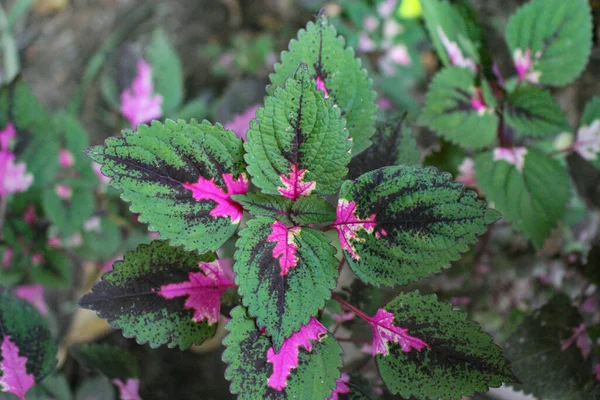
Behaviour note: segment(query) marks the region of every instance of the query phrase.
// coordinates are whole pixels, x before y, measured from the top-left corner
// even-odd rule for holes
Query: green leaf
[[[536,248],[540,249],[556,224],[563,217],[569,197],[570,189],[570,183],[567,171],[559,162],[533,149],[528,149],[526,154],[522,173],[513,165],[503,160],[494,161],[494,152],[483,153],[475,157],[475,166],[477,182],[487,197],[502,214],[505,219],[511,222],[516,230],[524,232],[527,237],[532,240]]]
[[[81,231],[86,220],[90,218],[95,209],[95,198],[90,188],[82,187],[72,187],[72,197],[68,200],[63,200],[58,196],[56,188],[50,188],[42,191],[42,204],[45,214],[52,223],[57,226],[61,236],[66,237],[71,235],[78,231]]]
[[[481,29],[466,17],[457,7],[446,1],[434,0],[421,0],[421,4],[426,25],[438,56],[444,65],[448,67],[454,66],[465,67],[475,70],[475,65],[479,63],[479,50],[481,38]]]
[[[27,400],[71,400],[72,398],[71,390],[68,382],[66,378],[63,374],[56,373],[46,378],[39,384],[33,387],[27,394]],[[17,399],[15,397],[11,397],[11,400]]]
[[[35,382],[39,382],[52,373],[56,365],[57,346],[48,328],[45,320],[36,309],[27,302],[16,297],[6,290],[0,288],[0,344],[4,343],[6,336],[18,349],[18,356],[26,358],[26,373],[33,375]],[[2,350],[0,350],[0,361],[2,358]]]
[[[335,224],[346,259],[354,272],[364,282],[378,286],[402,285],[437,272],[449,266],[449,262],[457,260],[477,240],[477,236],[485,232],[487,225],[498,219],[498,213],[486,207],[485,202],[478,200],[475,192],[464,189],[464,185],[452,181],[451,174],[438,172],[435,168],[414,166],[397,166],[382,168],[364,175],[353,181],[347,181],[342,185]]]
[[[268,386],[268,380],[273,372],[272,364],[267,361],[267,352],[272,345],[271,340],[258,329],[254,320],[249,317],[245,308],[239,306],[231,311],[232,319],[226,327],[229,332],[222,343],[226,346],[222,359],[228,366],[224,376],[231,382],[230,389],[231,393],[238,395],[238,400],[248,400],[263,399],[267,400],[282,399],[297,399],[304,400],[323,399],[329,397],[336,385],[336,381],[340,376],[339,368],[342,366],[341,349],[332,335],[328,334],[318,341],[311,341],[311,352],[301,347],[299,351],[299,361],[297,367],[292,369],[285,388],[280,392]]]
[[[565,341],[573,335],[573,330],[581,324],[582,320],[577,309],[571,305],[571,301],[566,295],[557,295],[540,309],[535,311],[532,316],[528,317],[509,338],[504,346],[505,354],[511,362],[515,374],[522,384],[513,384],[516,390],[522,390],[528,394],[533,394],[536,398],[553,400],[566,399],[591,399],[590,392],[596,383],[592,371],[592,366],[590,360],[584,360],[578,347],[574,344],[563,350],[562,347]]]
[[[495,112],[496,103],[488,83],[484,80],[482,89],[475,88],[475,74],[468,69],[453,67],[442,70],[433,80],[428,91],[423,110],[419,117],[418,123],[434,130],[445,139],[460,146],[468,148],[479,149],[493,144],[497,135],[498,118]],[[484,99],[485,109],[477,110],[472,103],[473,99]]]
[[[336,286],[338,260],[335,256],[335,251],[327,238],[322,232],[306,227],[287,228],[282,222],[266,217],[260,217],[248,222],[247,228],[241,231],[236,247],[234,270],[236,274],[235,282],[239,285],[238,292],[243,298],[243,304],[248,307],[249,314],[256,317],[258,326],[266,328],[266,333],[272,337],[277,352],[284,340],[296,331],[322,308],[331,295],[330,291]]]
[[[287,223],[291,222],[290,217],[291,209],[293,202],[292,200],[284,197],[265,194],[258,192],[250,192],[243,195],[236,195],[232,196],[232,199],[241,204],[246,211],[255,216],[263,216],[275,218]]]
[[[82,366],[99,372],[111,379],[119,379],[134,378],[138,377],[139,371],[138,361],[133,355],[120,347],[103,344],[87,344],[85,345],[71,347],[69,350],[73,356]]]
[[[588,0],[574,0],[570,1],[556,0],[533,0],[519,9],[510,19],[506,31],[506,39],[513,58],[516,64],[523,64],[520,60],[528,51],[531,62],[531,68],[527,69],[527,74],[532,77],[531,81],[546,85],[563,86],[569,84],[579,76],[584,69],[590,55],[592,44],[592,23],[591,12]]]
[[[152,40],[147,50],[148,61],[152,68],[153,79],[155,86],[155,91],[163,96],[162,109],[164,114],[169,114],[180,106],[183,99],[184,90],[183,73],[180,59],[175,49],[169,39],[165,31],[161,29],[156,29],[153,33]]]
[[[418,151],[416,140],[411,131],[403,121],[394,121],[394,122],[382,124],[377,127],[376,133],[373,139],[374,144],[364,152],[353,158],[349,166],[349,177],[353,179],[363,174],[378,168],[393,165],[410,165],[419,164],[421,156],[419,149]]]
[[[105,260],[110,259],[115,256],[121,247],[123,240],[123,236],[120,227],[109,218],[105,217],[101,218],[98,217],[100,222],[98,228],[93,228],[83,232],[83,246],[77,250],[78,254],[88,259]]]
[[[115,391],[113,386],[107,378],[103,376],[99,376],[86,379],[78,386],[75,396],[75,400],[94,400],[98,399],[107,400],[115,400]]]
[[[40,283],[49,288],[65,288],[71,286],[72,282],[72,278],[73,264],[71,260],[65,253],[51,250],[48,250],[42,253],[41,262],[31,265],[29,272],[32,279],[36,282]]]
[[[150,223],[149,230],[160,232],[161,238],[171,240],[172,245],[182,245],[191,250],[197,250],[202,253],[216,250],[234,233],[241,219],[241,209],[238,204],[230,200],[229,195],[245,193],[247,189],[247,181],[244,169],[242,141],[230,131],[225,131],[221,125],[212,125],[206,121],[201,123],[193,120],[189,123],[166,120],[165,125],[155,121],[151,126],[139,125],[137,133],[124,129],[122,137],[109,138],[104,145],[90,148],[87,153],[93,160],[103,165],[102,173],[111,178],[111,186],[124,190],[120,198],[131,203],[131,212],[140,213],[139,222]],[[211,193],[221,193],[211,198]]]
[[[553,96],[545,90],[532,86],[523,86],[508,95],[504,115],[507,124],[516,131],[519,137],[528,136],[546,136],[572,130],[567,120],[566,116]]]
[[[155,241],[148,245],[140,245],[136,251],[127,253],[123,260],[113,264],[113,270],[103,276],[102,280],[94,285],[91,292],[79,300],[80,307],[95,311],[114,328],[123,330],[123,335],[128,338],[135,337],[139,344],[148,343],[153,348],[166,344],[170,348],[177,346],[182,350],[194,344],[199,344],[213,336],[216,330],[216,325],[211,325],[206,320],[194,321],[194,310],[186,307],[186,297],[166,298],[160,294],[162,288],[170,284],[187,282],[190,274],[202,271],[199,263],[213,261],[217,258],[212,254],[200,255],[195,252],[187,252],[180,248],[170,247],[166,242]]]
[[[586,105],[584,111],[580,124],[581,126],[585,126],[593,124],[596,120],[600,120],[600,96],[596,96],[591,99]]]
[[[376,359],[380,374],[390,391],[405,398],[432,399],[454,399],[480,392],[487,391],[489,387],[499,387],[502,383],[515,380],[508,362],[502,355],[501,349],[493,343],[490,336],[483,332],[479,326],[466,318],[466,314],[453,311],[450,303],[438,301],[435,295],[420,295],[417,291],[400,295],[385,306],[385,310],[394,314],[395,325],[408,330],[408,334],[426,342],[430,346],[418,351],[403,352],[399,344],[394,342],[389,342],[390,352],[386,355],[378,354]]]
[[[334,105],[330,99],[324,99],[321,91],[317,89],[304,63],[298,70],[294,78],[287,80],[284,88],[276,88],[274,95],[266,98],[264,108],[259,108],[247,134],[248,141],[245,145],[249,173],[252,177],[252,182],[261,189],[263,193],[279,195],[293,199],[311,194],[326,195],[335,193],[347,172],[346,166],[350,160],[351,141],[349,141],[344,119],[340,115],[340,108]]]
[[[298,37],[290,42],[288,50],[281,53],[281,63],[275,64],[275,73],[270,75],[272,86],[268,87],[267,91],[270,95],[274,94],[277,87],[283,86],[287,79],[294,76],[298,67],[302,63],[307,63],[309,72],[314,81],[318,77],[323,80],[326,89],[346,119],[348,131],[353,140],[353,154],[358,154],[370,146],[370,139],[375,130],[376,109],[375,100],[376,94],[372,89],[372,80],[368,78],[366,70],[361,68],[361,61],[355,58],[353,49],[345,47],[345,42],[343,38],[337,35],[335,28],[330,24],[326,16],[320,15],[315,22],[309,22],[306,27],[298,32]]]
[[[294,222],[299,225],[307,225],[329,223],[334,221],[336,216],[335,209],[332,205],[325,200],[321,198],[313,196],[303,197],[296,200],[293,204],[291,212],[291,217]]]

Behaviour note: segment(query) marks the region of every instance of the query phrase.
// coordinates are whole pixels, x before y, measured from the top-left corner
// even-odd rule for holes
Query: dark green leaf
[[[133,355],[120,347],[103,344],[88,344],[84,345],[72,347],[68,350],[82,366],[99,372],[111,379],[119,379],[134,378],[138,377],[139,372],[138,361]]]
[[[88,154],[93,160],[103,165],[102,173],[112,178],[111,186],[123,190],[122,199],[131,203],[131,211],[140,213],[139,222],[149,223],[150,231],[159,231],[162,239],[170,239],[173,245],[184,245],[187,249],[203,252],[216,250],[234,233],[241,219],[242,213],[241,206],[230,199],[230,194],[244,194],[247,189],[242,143],[231,131],[225,131],[222,126],[193,120],[189,123],[166,120],[165,124],[154,122],[151,126],[139,125],[137,134],[130,130],[123,130],[123,136],[108,139],[103,146],[97,146],[89,149]]]
[[[236,247],[234,270],[237,274],[235,280],[239,286],[238,291],[243,298],[243,302],[251,315],[256,317],[258,326],[266,328],[266,333],[273,337],[275,349],[279,350],[284,340],[296,331],[322,308],[336,284],[338,262],[335,256],[335,251],[328,239],[322,232],[306,227],[287,228],[282,222],[266,217],[260,217],[248,222],[248,227],[241,232]]]
[[[380,374],[391,392],[406,398],[431,399],[456,399],[479,392],[487,391],[489,387],[499,387],[502,383],[515,380],[510,367],[498,346],[493,343],[490,336],[483,332],[477,324],[466,319],[466,314],[453,311],[451,303],[439,302],[435,295],[420,295],[417,291],[400,295],[386,305],[384,309],[394,314],[394,325],[408,330],[408,334],[426,342],[429,346],[420,351],[413,350],[404,353],[398,343],[390,342],[388,355],[378,354],[376,358]]]
[[[303,225],[321,224],[335,221],[336,216],[335,209],[332,205],[325,200],[321,198],[313,196],[308,197],[302,197],[296,200],[293,204],[291,212],[291,218],[296,224]]]
[[[451,174],[439,172],[435,169],[416,166],[396,166],[383,168],[361,176],[355,181],[346,181],[342,187],[334,226],[338,231],[345,257],[353,271],[365,282],[379,286],[401,285],[437,272],[448,266],[450,261],[456,260],[477,240],[477,236],[485,232],[486,226],[499,218],[499,213],[487,208],[485,202],[478,200],[475,192],[466,190],[462,184],[452,181]]]
[[[77,389],[75,396],[75,400],[115,400],[115,389],[109,380],[103,376],[99,376],[84,380]]]
[[[267,88],[268,94],[273,95],[277,87],[282,87],[288,78],[292,78],[301,62],[308,64],[309,73],[315,81],[318,77],[323,80],[326,90],[339,107],[347,122],[347,128],[353,140],[353,154],[358,154],[370,146],[370,139],[374,132],[376,106],[374,102],[376,94],[372,89],[372,81],[367,76],[366,70],[362,69],[360,60],[354,58],[354,51],[350,48],[345,47],[345,42],[343,38],[337,35],[335,28],[330,24],[326,16],[322,15],[314,22],[308,22],[306,29],[299,30],[297,39],[293,39],[289,44],[289,49],[281,54],[281,62],[275,65],[275,73],[270,75],[272,86]]]

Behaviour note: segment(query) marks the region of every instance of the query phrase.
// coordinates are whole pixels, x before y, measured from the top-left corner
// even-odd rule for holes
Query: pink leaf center
[[[233,223],[238,223],[242,220],[243,210],[241,205],[231,199],[230,195],[243,194],[247,192],[249,184],[245,174],[240,174],[237,180],[234,180],[231,174],[225,173],[223,176],[227,191],[225,191],[216,185],[213,178],[209,180],[202,177],[195,183],[184,183],[183,187],[191,191],[194,199],[198,201],[203,200],[211,200],[216,203],[216,207],[211,210],[210,215],[214,217],[229,217]]]
[[[516,49],[513,55],[513,60],[517,71],[518,77],[520,81],[526,80],[532,83],[538,83],[541,75],[541,71],[533,71],[533,63],[530,48],[524,51],[521,49]]]
[[[325,85],[325,83],[323,79],[320,75],[317,75],[316,80],[316,89],[319,90],[323,91],[324,95],[325,100],[326,99],[329,97],[329,93]]]
[[[121,95],[121,112],[130,123],[134,130],[139,124],[148,122],[161,116],[163,99],[159,94],[153,95],[153,91],[152,70],[151,66],[142,59],[137,62],[137,74],[132,83],[131,88],[124,90]]]
[[[524,167],[525,157],[527,153],[527,149],[523,147],[517,147],[513,148],[494,148],[494,161],[502,160],[507,162],[515,166],[519,172],[522,172]]]
[[[484,114],[487,108],[487,105],[484,100],[481,88],[474,88],[475,94],[474,92],[474,96],[471,98],[471,104],[473,108],[474,109],[475,109],[480,116]]]
[[[297,165],[292,165],[290,174],[288,176],[280,175],[283,186],[277,189],[282,196],[295,200],[302,196],[309,196],[316,187],[316,182],[304,182],[304,178],[307,170],[298,170]]]
[[[1,354],[2,358],[0,362],[0,369],[2,372],[2,376],[0,376],[0,385],[5,392],[9,392],[14,394],[23,400],[25,399],[25,395],[30,388],[34,385],[35,381],[34,376],[28,373],[26,369],[27,357],[19,357],[19,349],[16,344],[11,341],[9,336],[4,336],[1,348]]]
[[[336,388],[332,391],[332,395],[326,400],[339,400],[339,394],[345,394],[350,392],[350,388],[347,384],[350,380],[350,378],[348,374],[344,373],[343,372],[341,376],[336,382]]]
[[[420,339],[412,336],[408,335],[408,329],[404,329],[397,326],[393,325],[394,319],[394,314],[385,310],[381,307],[377,312],[375,316],[371,318],[367,321],[373,330],[373,357],[378,354],[387,355],[389,352],[388,342],[395,342],[399,344],[403,352],[409,352],[413,349],[420,351],[429,345]]]
[[[268,386],[280,391],[284,389],[287,385],[287,381],[292,369],[297,368],[299,360],[299,351],[301,346],[308,352],[312,351],[312,345],[311,341],[319,341],[323,339],[327,332],[325,327],[317,320],[312,316],[309,323],[305,325],[297,332],[284,341],[279,353],[275,353],[272,347],[267,350],[267,361],[273,365],[273,372],[268,380]]]
[[[281,269],[280,275],[284,276],[288,274],[289,270],[296,267],[298,262],[298,258],[296,254],[298,248],[295,242],[295,238],[300,234],[301,228],[299,227],[288,228],[281,221],[277,221],[271,225],[272,232],[267,238],[269,242],[275,242],[276,244],[272,251],[273,258],[279,258],[279,262]]]
[[[160,290],[158,294],[167,299],[171,299],[182,296],[188,296],[185,305],[186,308],[194,310],[193,320],[197,322],[207,320],[211,325],[217,322],[219,318],[221,299],[222,293],[229,288],[236,286],[230,279],[221,261],[217,260],[212,262],[199,262],[202,272],[189,272],[188,281],[160,286]]]
[[[452,65],[458,66],[463,68],[467,68],[474,72],[477,72],[477,66],[473,60],[464,56],[461,49],[457,43],[450,40],[441,27],[438,27],[438,35],[448,55],[450,61]]]
[[[368,233],[373,233],[376,227],[375,214],[370,215],[367,219],[361,219],[355,214],[356,210],[357,204],[344,199],[340,199],[337,208],[337,217],[333,225],[338,232],[338,234],[342,249],[346,250],[355,260],[360,260],[360,257],[357,253],[356,249],[351,243],[351,241],[360,242],[365,241],[357,235],[360,230],[364,230]],[[388,232],[382,229],[376,233],[376,237],[386,236]]]

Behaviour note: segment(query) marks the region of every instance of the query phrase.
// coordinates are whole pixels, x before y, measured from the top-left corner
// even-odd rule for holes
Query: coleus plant
[[[500,215],[446,173],[415,165],[389,165],[361,175],[357,179],[344,181],[351,158],[368,148],[375,129],[375,96],[367,73],[323,14],[298,33],[275,67],[263,106],[257,109],[244,141],[218,123],[167,120],[139,126],[88,150],[88,155],[102,166],[102,171],[151,231],[160,233],[160,239],[127,254],[79,302],[140,343],[184,349],[214,336],[221,311],[230,316],[223,358],[232,393],[243,399],[276,398],[336,399],[347,396],[365,398],[356,382],[343,372],[342,350],[335,335],[323,323],[325,303],[331,299],[364,320],[373,331],[372,350],[382,378],[390,392],[414,398],[456,398],[516,380],[502,352],[477,325],[432,294],[402,293],[371,316],[357,308],[344,292],[336,289],[339,273],[346,264],[364,282],[377,287],[403,285],[439,272],[461,256]],[[234,261],[219,257],[235,241]]]
[[[563,219],[572,189],[564,157],[575,151],[589,161],[598,163],[600,148],[600,111],[598,99],[592,100],[587,107],[575,140],[571,134],[573,130],[558,103],[545,87],[565,86],[577,78],[584,69],[590,54],[592,42],[592,19],[589,1],[534,0],[520,8],[510,19],[506,28],[506,40],[514,63],[513,77],[505,79],[487,46],[483,31],[465,5],[456,5],[440,0],[422,0],[423,15],[436,51],[444,67],[433,79],[419,121],[439,134],[443,139],[463,148],[468,153],[460,167],[461,181],[480,189],[516,230],[521,231],[539,250],[559,221]]]

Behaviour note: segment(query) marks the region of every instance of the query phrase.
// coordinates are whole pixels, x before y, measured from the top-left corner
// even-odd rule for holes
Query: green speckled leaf
[[[570,132],[572,129],[569,124],[564,113],[557,102],[550,93],[542,89],[532,86],[523,86],[508,95],[504,115],[507,124],[516,131],[518,136],[547,136],[564,132]]]
[[[232,196],[233,200],[240,203],[246,211],[255,216],[265,216],[275,218],[285,222],[290,222],[289,215],[290,215],[293,202],[292,200],[281,196],[269,195],[258,192],[249,192],[243,195],[236,195]]]
[[[248,227],[241,232],[236,247],[234,270],[236,274],[235,282],[239,285],[238,292],[243,298],[243,302],[251,315],[256,317],[258,326],[265,328],[268,335],[272,336],[276,350],[280,348],[284,340],[296,331],[322,308],[331,295],[330,291],[335,287],[338,274],[337,270],[338,262],[335,256],[335,251],[328,239],[322,232],[306,227],[287,228],[282,222],[266,217],[260,217],[248,222]]]
[[[212,254],[200,255],[195,252],[187,252],[180,248],[170,247],[166,242],[156,241],[148,245],[140,245],[136,251],[127,253],[123,260],[113,264],[113,270],[103,276],[102,280],[93,286],[92,292],[82,297],[79,301],[80,306],[97,312],[100,317],[107,320],[112,327],[123,330],[124,337],[135,337],[138,343],[148,343],[154,348],[165,344],[171,348],[179,346],[182,350],[194,344],[200,344],[216,332],[216,324],[209,324],[207,320],[194,321],[195,309],[186,307],[186,295],[169,299],[159,294],[165,285],[180,284],[188,281],[191,274],[202,272],[199,263],[213,261],[217,258]]]
[[[592,18],[588,0],[533,0],[519,9],[510,19],[506,29],[506,39],[513,58],[518,59],[515,55],[519,50],[523,53],[530,51],[531,66],[526,73],[538,77],[533,79],[542,84],[561,86],[567,85],[579,76],[587,63],[592,45]]]
[[[443,70],[435,76],[430,86],[422,112],[419,117],[419,123],[432,129],[445,139],[462,147],[477,149],[492,145],[496,139],[497,134],[498,118],[495,112],[496,103],[487,82],[483,81],[482,88],[475,88],[475,74],[466,68],[452,67]],[[476,99],[483,102],[480,109],[476,109],[473,103]]]
[[[88,155],[95,161],[102,164],[102,173],[112,178],[111,186],[124,190],[120,198],[131,203],[131,211],[140,213],[139,220],[149,224],[149,231],[159,231],[162,239],[170,239],[173,245],[184,245],[187,249],[196,250],[202,253],[216,250],[234,233],[241,219],[241,207],[229,198],[230,194],[241,194],[246,192],[248,184],[244,170],[242,141],[230,131],[225,131],[222,126],[193,120],[189,123],[167,120],[164,125],[155,121],[151,126],[143,125],[138,126],[138,131],[124,130],[121,137],[107,138],[105,145],[88,148]]]
[[[450,303],[438,301],[435,295],[421,295],[417,292],[401,294],[385,306],[385,310],[394,314],[394,324],[408,330],[409,334],[426,342],[429,346],[419,352],[415,351],[403,352],[398,343],[390,342],[390,352],[386,355],[378,354],[376,358],[378,369],[384,381],[391,392],[406,398],[414,397],[418,399],[456,399],[479,392],[485,392],[490,387],[499,387],[502,383],[515,380],[508,362],[502,355],[501,349],[493,343],[491,337],[482,331],[476,323],[467,320],[466,314],[453,311]]]
[[[293,199],[311,194],[326,195],[335,193],[346,175],[352,144],[348,139],[348,132],[345,128],[345,121],[340,115],[340,109],[329,99],[324,99],[322,91],[318,90],[304,63],[293,78],[286,81],[285,87],[275,88],[274,95],[266,98],[264,108],[259,108],[247,134],[248,141],[245,145],[249,173],[252,177],[252,182],[261,189],[263,193],[278,195]]]
[[[564,295],[557,295],[540,309],[535,311],[530,317],[526,318],[509,338],[504,346],[505,354],[511,362],[514,372],[522,384],[513,384],[516,390],[522,390],[528,394],[533,394],[536,398],[552,400],[573,399],[596,399],[590,392],[597,383],[592,373],[592,364],[590,359],[584,360],[580,350],[574,343],[563,351],[562,346],[573,334],[573,330],[583,322],[577,308],[573,307],[571,299]]]
[[[570,189],[570,181],[566,169],[557,161],[544,154],[533,149],[529,149],[524,159],[524,165],[522,173],[513,165],[503,160],[494,161],[493,152],[483,153],[475,157],[476,180],[489,200],[502,213],[504,218],[512,223],[514,228],[519,231],[523,231],[538,249],[542,247],[544,242],[558,222],[563,217],[569,197]]]
[[[8,291],[0,288],[0,344],[4,343],[6,336],[18,349],[18,356],[27,358],[25,368],[27,374],[31,374],[37,383],[52,373],[56,365],[57,346],[48,328],[45,320],[36,309],[27,302],[16,297]],[[4,360],[1,351],[0,349],[0,360]],[[0,384],[0,392],[2,389],[2,384]]]
[[[223,342],[226,348],[223,354],[223,361],[228,364],[225,374],[226,379],[231,382],[230,391],[238,396],[238,400],[251,400],[262,399],[266,400],[285,399],[312,400],[329,398],[340,374],[339,369],[342,365],[341,348],[330,333],[320,340],[312,342],[312,348],[310,352],[303,348],[299,349],[299,360],[297,368],[292,369],[285,388],[280,392],[268,386],[268,380],[273,372],[272,364],[267,361],[267,351],[272,345],[271,340],[258,329],[254,320],[249,317],[245,308],[240,306],[231,311],[232,319],[227,326],[228,333]]]
[[[486,230],[486,226],[499,218],[499,213],[487,208],[485,202],[478,200],[475,192],[464,189],[464,185],[453,181],[450,174],[438,172],[435,168],[414,166],[395,166],[382,168],[364,175],[353,181],[347,181],[343,184],[337,209],[337,219],[333,225],[337,229],[345,257],[355,274],[364,282],[378,286],[402,285],[437,272],[449,266],[450,261],[457,260],[477,239]]]
[[[300,63],[306,63],[313,81],[320,78],[330,96],[339,107],[347,123],[347,128],[353,140],[353,154],[358,154],[370,146],[370,138],[373,134],[375,129],[376,109],[375,100],[376,94],[372,89],[372,80],[368,78],[366,70],[361,68],[361,61],[354,58],[354,51],[350,48],[346,48],[344,39],[337,35],[335,28],[330,24],[326,16],[322,15],[314,22],[309,22],[306,27],[298,32],[298,37],[289,43],[289,49],[281,53],[281,62],[275,65],[275,73],[270,75],[272,86],[267,88],[268,94],[273,95],[277,87],[282,87],[288,78],[293,77]]]
[[[322,198],[312,196],[308,197],[303,197],[294,202],[291,211],[291,217],[294,223],[306,226],[316,224],[314,225],[333,222],[336,216],[335,211],[335,207]]]
[[[137,359],[129,352],[119,347],[102,344],[87,344],[85,345],[71,347],[69,351],[79,363],[87,368],[95,370],[112,379],[119,379],[134,378],[138,377],[139,368]]]

